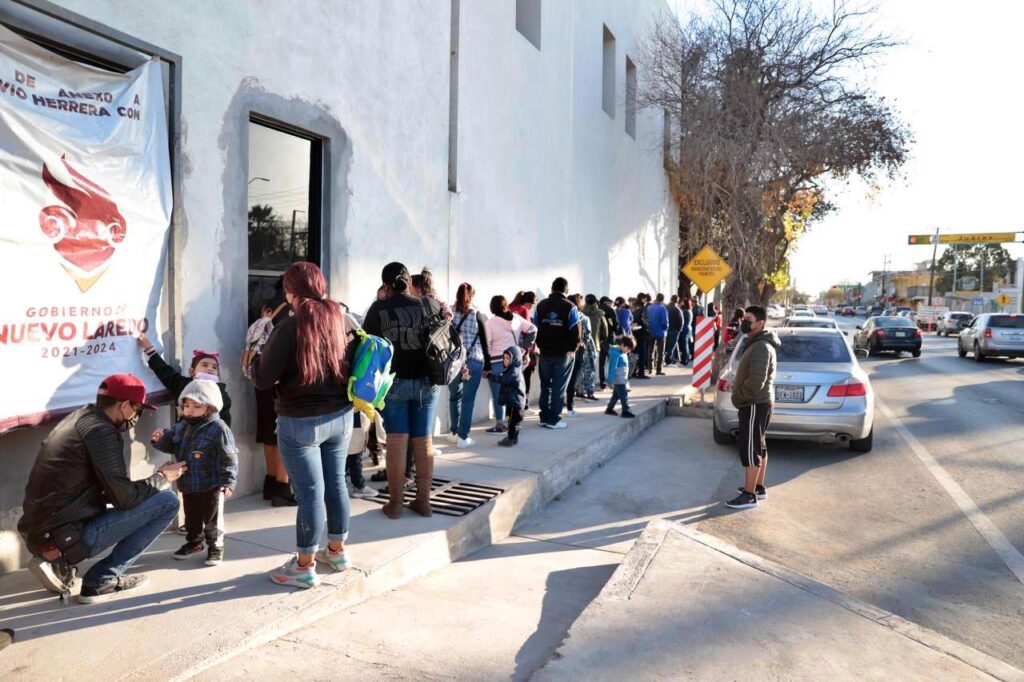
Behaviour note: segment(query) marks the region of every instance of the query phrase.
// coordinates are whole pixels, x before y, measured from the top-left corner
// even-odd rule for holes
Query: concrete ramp
[[[1023,672],[992,657],[877,608],[848,597],[831,588],[698,531],[660,519],[650,523],[602,592],[573,625],[566,640],[533,680],[721,680],[725,679],[846,680],[1024,680]]]

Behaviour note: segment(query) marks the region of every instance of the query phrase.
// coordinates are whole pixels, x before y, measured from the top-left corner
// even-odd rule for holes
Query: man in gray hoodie
[[[777,350],[781,345],[778,337],[774,332],[766,330],[767,313],[763,307],[755,305],[746,308],[740,330],[746,337],[736,371],[731,399],[733,404],[739,411],[739,432],[737,440],[740,459],[745,471],[745,485],[739,489],[739,495],[725,504],[735,509],[757,508],[759,500],[767,498],[764,483],[767,463],[766,432],[772,416],[774,397],[774,380],[777,362]]]

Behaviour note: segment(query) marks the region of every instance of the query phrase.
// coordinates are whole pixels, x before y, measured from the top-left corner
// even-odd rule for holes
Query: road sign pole
[[[935,267],[937,251],[937,247],[939,243],[939,228],[936,227],[933,245],[933,257],[931,263],[931,272],[928,296],[928,306],[932,306],[932,299],[935,276]]]

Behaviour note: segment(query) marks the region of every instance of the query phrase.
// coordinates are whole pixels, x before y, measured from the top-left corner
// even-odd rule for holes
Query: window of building
[[[248,285],[248,311],[250,323],[258,317],[263,305],[283,299],[278,280],[291,263],[306,260],[320,265],[321,226],[320,213],[320,191],[322,175],[322,141],[317,137],[266,120],[255,118],[250,119],[249,132],[248,195],[247,207],[249,280]]]
[[[627,55],[626,59],[625,78],[626,93],[625,110],[625,130],[632,138],[636,138],[637,89],[637,74],[635,64]]]
[[[611,118],[615,118],[616,99],[615,48],[615,38],[605,25],[603,31],[603,72],[602,103],[603,109]]]
[[[516,29],[539,50],[541,49],[541,8],[542,0],[516,0]]]

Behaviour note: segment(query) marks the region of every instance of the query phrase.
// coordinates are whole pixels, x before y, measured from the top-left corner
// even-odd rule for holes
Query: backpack
[[[451,323],[440,310],[436,313],[432,312],[426,298],[421,300],[424,308],[424,316],[421,331],[421,341],[426,357],[427,377],[431,384],[436,386],[447,385],[460,376],[466,363],[467,353],[458,330]]]
[[[375,411],[383,408],[385,398],[393,382],[395,376],[390,370],[391,361],[393,356],[393,346],[389,340],[369,334],[359,327],[354,332],[358,342],[351,365],[351,370],[348,386],[348,395],[356,409],[367,415],[371,421],[375,418]]]

